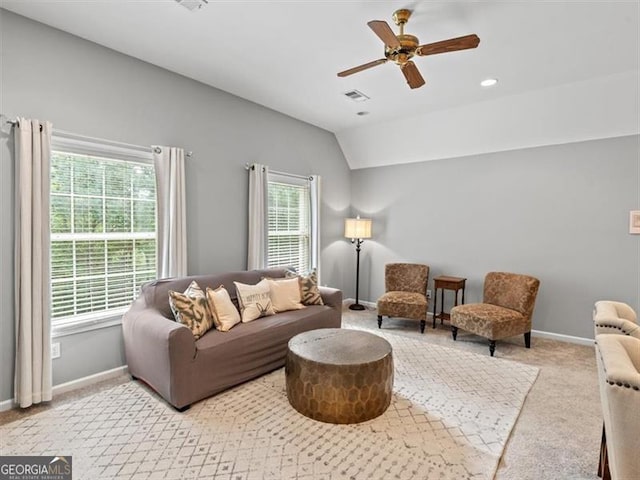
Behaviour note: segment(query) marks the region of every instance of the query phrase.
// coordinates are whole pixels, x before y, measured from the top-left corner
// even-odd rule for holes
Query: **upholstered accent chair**
[[[595,335],[602,334],[617,334],[628,335],[640,339],[640,326],[637,322],[637,316],[633,309],[625,303],[613,301],[599,301],[595,303],[593,315]]]
[[[598,368],[599,388],[604,421],[598,475],[605,480],[611,479],[615,480],[638,479],[640,472],[640,340],[630,336],[601,334],[596,336],[596,357]]]
[[[524,334],[526,348],[530,348],[531,321],[540,281],[532,276],[501,272],[491,272],[486,275],[484,285],[483,303],[460,305],[452,308],[450,315],[453,340],[456,341],[458,328],[489,339],[490,356],[494,356],[496,341],[520,334]]]
[[[421,264],[399,263],[394,263],[385,265],[385,294],[380,297],[377,302],[378,327],[382,328],[382,316],[406,318],[420,321],[420,332],[424,333],[428,309],[428,302],[426,293],[429,271],[429,266]]]

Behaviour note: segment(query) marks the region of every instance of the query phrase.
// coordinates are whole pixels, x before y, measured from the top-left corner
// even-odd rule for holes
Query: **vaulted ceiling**
[[[192,78],[336,133],[351,168],[426,160],[576,140],[638,133],[639,2],[564,1],[560,2],[308,1],[211,1],[203,8],[192,12],[170,0],[142,1],[112,1],[2,0],[2,7],[129,55]],[[473,33],[482,39],[477,49],[413,59],[426,79],[426,86],[410,90],[397,66],[389,63],[341,79],[335,75],[338,71],[383,57],[383,44],[366,25],[369,20],[386,20],[395,29],[390,15],[399,7],[414,11],[405,30],[426,43]],[[371,98],[358,104],[342,94],[355,88]],[[496,87],[482,88],[479,81],[491,77],[500,80]]]

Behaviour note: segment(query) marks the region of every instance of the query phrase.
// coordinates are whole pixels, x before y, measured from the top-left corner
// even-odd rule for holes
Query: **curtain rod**
[[[311,181],[313,180],[313,176],[309,175],[305,175],[293,174],[291,173],[272,170],[269,170],[269,173],[274,173],[272,174],[279,175],[294,178],[302,179],[306,180]],[[245,165],[245,170],[249,170],[253,169],[255,165],[249,165],[247,162]]]
[[[73,139],[91,141],[97,141],[115,146],[148,152],[161,153],[161,147],[146,147],[138,145],[121,142],[102,139],[94,137],[86,136],[65,131],[56,129],[53,129],[52,134]],[[4,123],[13,126],[19,125],[17,120],[12,120],[3,115],[0,117],[6,121]],[[193,155],[193,151],[185,152],[185,156],[189,158]]]

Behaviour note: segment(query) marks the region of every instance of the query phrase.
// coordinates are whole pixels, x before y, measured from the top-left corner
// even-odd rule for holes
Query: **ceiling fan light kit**
[[[387,22],[380,20],[374,20],[367,23],[372,30],[385,44],[384,53],[385,57],[338,73],[338,77],[345,77],[390,61],[396,63],[401,69],[410,88],[418,88],[425,84],[425,81],[415,64],[411,59],[415,56],[424,56],[476,48],[481,40],[474,34],[423,45],[419,45],[419,40],[416,36],[404,33],[404,27],[411,15],[411,11],[407,9],[400,9],[393,13],[393,20],[399,28],[399,34],[395,35]]]

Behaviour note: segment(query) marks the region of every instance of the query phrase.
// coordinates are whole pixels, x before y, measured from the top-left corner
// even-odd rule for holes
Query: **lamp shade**
[[[356,239],[366,239],[371,238],[371,233],[372,223],[371,219],[359,218],[349,218],[345,219],[345,232],[344,236],[347,238]]]

